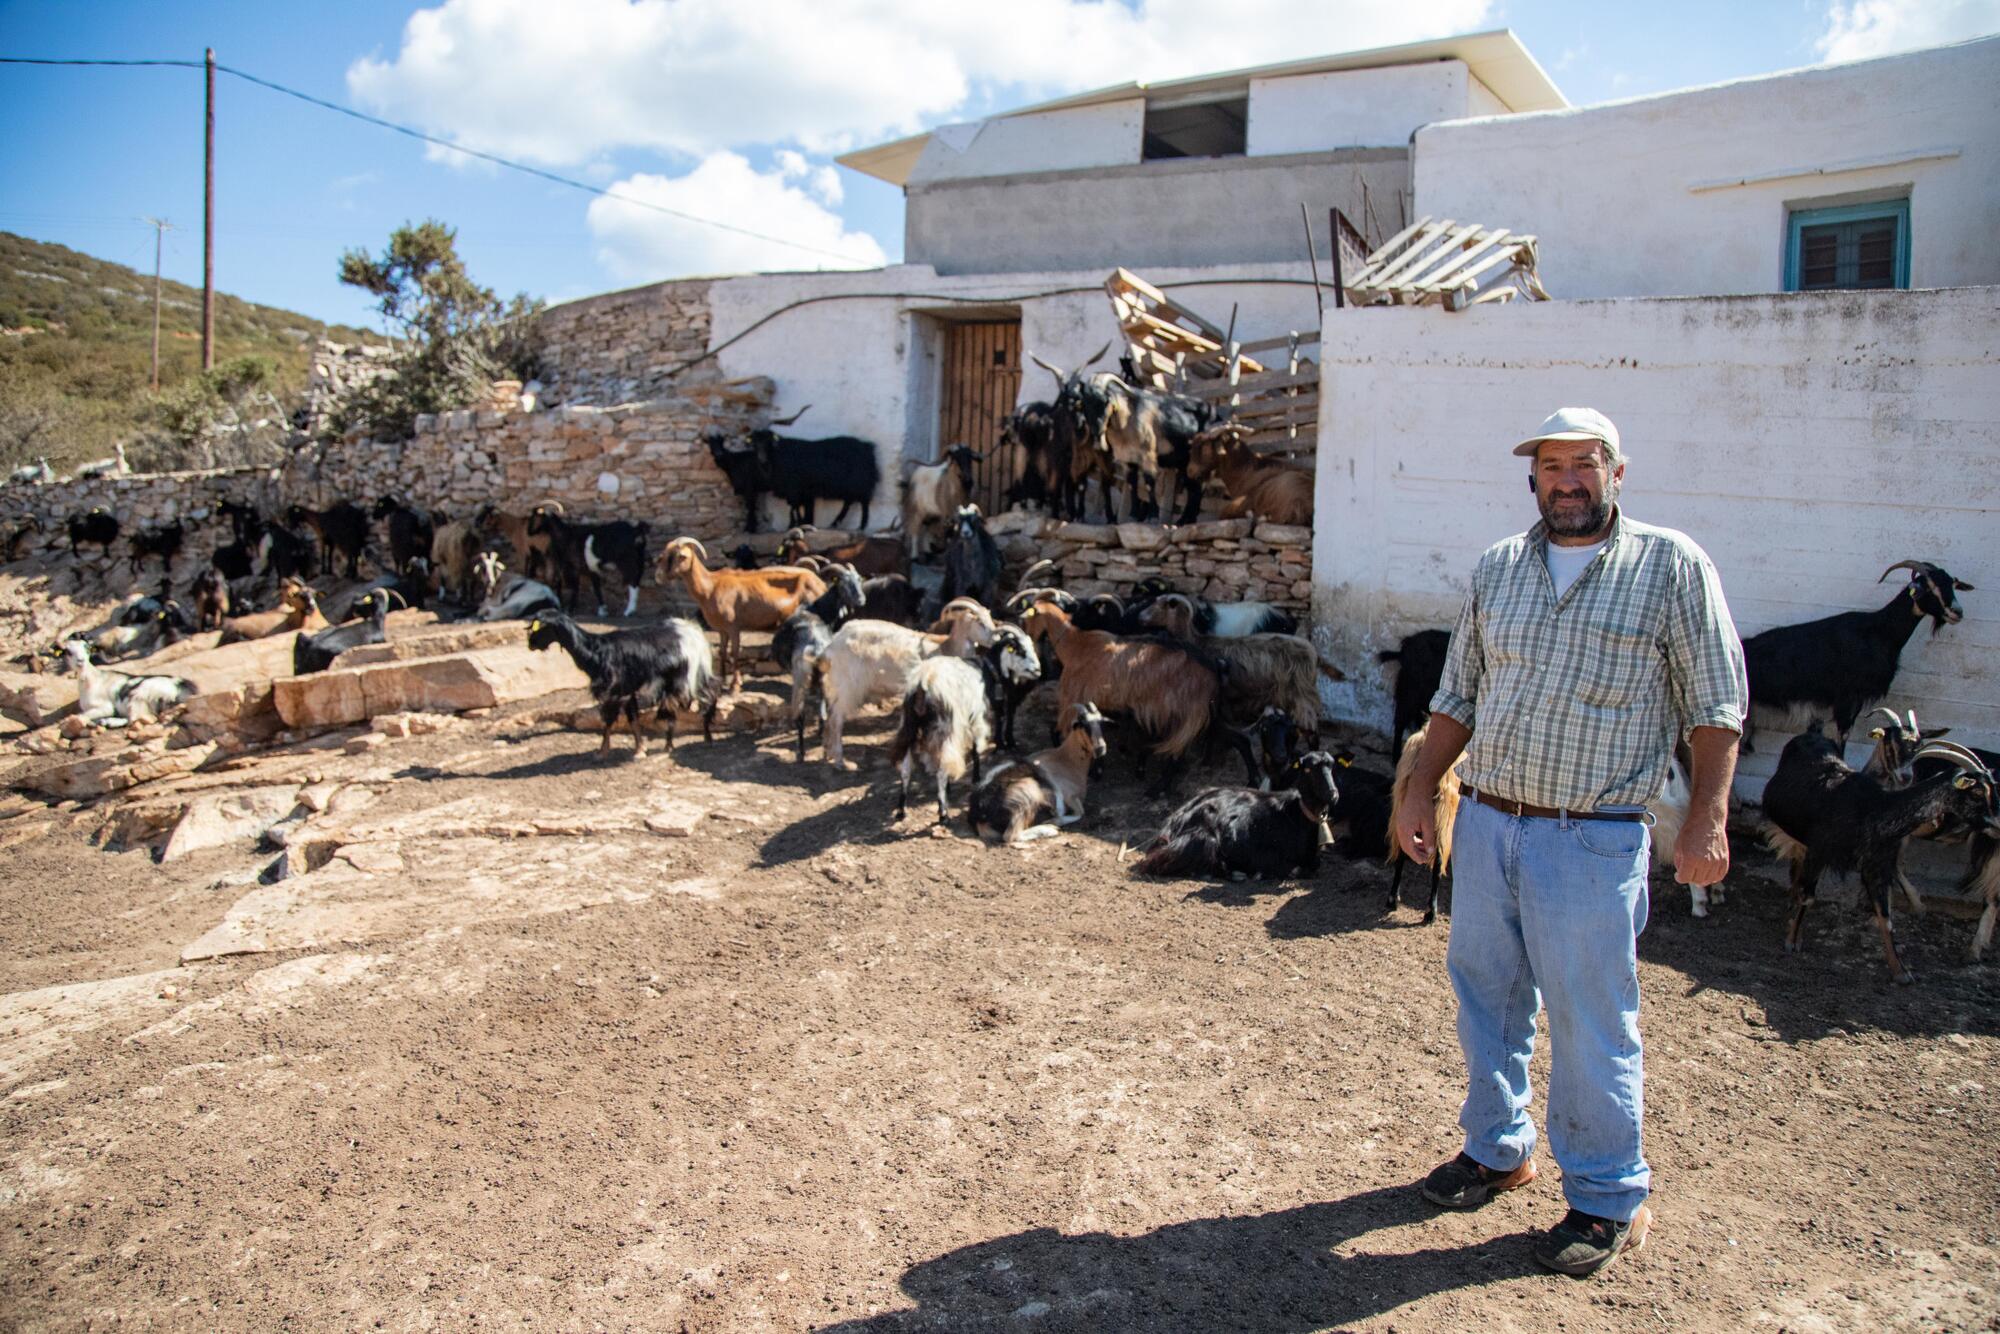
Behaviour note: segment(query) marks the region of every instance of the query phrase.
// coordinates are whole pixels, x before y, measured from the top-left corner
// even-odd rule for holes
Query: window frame
[[[1894,218],[1897,225],[1891,289],[1816,288],[1811,291],[1874,290],[1907,290],[1910,286],[1910,199],[1904,196],[1875,202],[1816,208],[1792,208],[1788,209],[1783,279],[1785,292],[1800,292],[1803,258],[1803,231],[1809,227]]]

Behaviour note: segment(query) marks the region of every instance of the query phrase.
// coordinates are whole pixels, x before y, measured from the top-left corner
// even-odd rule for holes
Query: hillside
[[[54,244],[0,232],[0,466],[10,468],[44,455],[58,472],[109,453],[122,440],[136,462],[151,455],[161,465],[178,462],[160,436],[149,376],[153,283],[152,276]],[[276,367],[274,391],[280,402],[289,402],[304,383],[309,347],[321,335],[340,341],[382,341],[379,336],[219,293],[216,298],[216,362],[247,356],[267,357]],[[200,370],[201,292],[180,282],[164,281],[161,290],[161,380],[163,397]]]

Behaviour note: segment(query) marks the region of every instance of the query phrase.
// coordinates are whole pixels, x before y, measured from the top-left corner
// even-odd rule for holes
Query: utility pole
[[[205,54],[206,97],[205,102],[204,257],[202,325],[202,367],[204,371],[212,370],[214,363],[214,197],[215,55],[213,48],[207,48]]]
[[[159,359],[161,308],[161,255],[164,230],[176,229],[168,220],[150,217],[140,219],[156,229],[155,281],[151,354],[151,390],[157,395],[160,386]]]

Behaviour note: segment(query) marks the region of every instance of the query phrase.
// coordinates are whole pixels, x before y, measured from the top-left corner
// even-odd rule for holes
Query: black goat
[[[391,602],[401,600],[392,590],[380,590],[363,595],[350,610],[364,619],[351,620],[310,635],[299,634],[293,641],[293,675],[304,675],[326,670],[339,654],[359,646],[384,642],[386,635],[386,618]]]
[[[100,506],[86,512],[73,514],[65,522],[72,557],[77,556],[79,543],[98,545],[107,556],[112,542],[116,541],[120,531],[120,523],[116,517]]]
[[[1377,653],[1378,663],[1397,665],[1394,696],[1391,755],[1400,755],[1404,736],[1425,725],[1430,711],[1429,705],[1439,686],[1450,642],[1450,631],[1433,629],[1415,632],[1403,638],[1397,649]]]
[[[1226,874],[1237,878],[1252,875],[1268,879],[1296,873],[1309,875],[1317,872],[1319,848],[1325,840],[1325,821],[1340,799],[1333,756],[1318,750],[1300,758],[1287,776],[1294,789],[1266,792],[1244,788],[1219,787],[1206,790],[1176,809],[1133,867],[1136,873],[1156,875]]]
[[[1015,720],[1019,705],[1043,681],[1042,665],[1031,640],[1016,625],[995,625],[992,642],[981,648],[979,661],[985,682],[990,714],[994,724],[995,739],[999,745],[1011,749],[1016,747]]]
[[[324,510],[312,510],[295,503],[286,512],[286,523],[295,529],[302,525],[312,530],[320,545],[320,574],[332,574],[336,556],[345,556],[347,579],[358,579],[358,561],[369,535],[369,520],[366,512],[351,501],[343,500]]]
[[[1392,804],[1393,777],[1358,767],[1351,752],[1343,751],[1335,755],[1340,797],[1328,815],[1328,827],[1340,841],[1339,850],[1346,856],[1379,859],[1387,855]]]
[[[618,520],[601,523],[578,523],[567,519],[557,501],[536,506],[528,518],[527,533],[531,538],[546,536],[553,571],[551,582],[566,606],[573,609],[586,574],[595,592],[598,616],[606,615],[601,575],[608,570],[616,571],[626,583],[627,601],[623,616],[633,616],[646,564],[646,545],[650,524]]]
[[[713,740],[713,722],[719,698],[711,688],[714,678],[712,653],[704,632],[690,620],[674,618],[661,625],[618,629],[603,633],[587,632],[558,612],[539,617],[529,624],[528,645],[536,651],[559,645],[587,676],[604,726],[599,757],[609,754],[612,729],[622,713],[634,737],[634,758],[645,755],[645,732],[638,715],[647,708],[655,710],[655,723],[664,721],[667,750],[673,751],[678,708],[692,708],[707,699],[702,718],[704,740]]]
[[[385,495],[377,501],[371,514],[375,520],[386,521],[391,573],[409,574],[415,561],[424,561],[427,567],[435,534],[435,527],[431,514],[408,505],[392,495]]]
[[[789,509],[788,526],[814,525],[817,500],[842,502],[832,525],[837,528],[856,502],[862,507],[857,531],[868,528],[870,505],[882,479],[875,443],[851,436],[805,439],[781,436],[766,427],[732,437],[721,431],[709,431],[704,437],[714,460],[730,480],[734,492],[746,502],[746,530],[757,532],[757,498],[766,492],[785,500]],[[775,424],[788,426],[803,410]]]
[[[1075,433],[1058,429],[1056,408],[1048,402],[1037,401],[1026,404],[1002,421],[1000,440],[1003,445],[1015,445],[1022,451],[1022,474],[1007,490],[1004,501],[1010,507],[1026,504],[1041,504],[1053,515],[1073,520],[1082,517],[1082,488],[1072,476],[1071,448]]]
[[[228,580],[247,579],[253,572],[258,560],[258,549],[265,530],[264,521],[252,506],[225,499],[218,508],[220,514],[230,525],[233,541],[218,546],[211,557],[211,564]]]
[[[954,517],[953,530],[945,548],[943,560],[943,581],[936,595],[939,607],[957,597],[971,597],[989,608],[997,604],[999,580],[1004,567],[997,543],[986,528],[978,505],[967,504],[959,507]]]
[[[759,568],[757,552],[746,542],[740,544],[728,554],[733,568],[747,571]]]
[[[925,595],[903,574],[889,574],[863,580],[864,614],[869,619],[882,620],[913,628],[920,628]]]
[[[290,529],[274,524],[264,525],[256,544],[253,572],[259,575],[268,575],[281,579],[289,577],[304,579],[311,577],[313,561],[313,547],[310,539]]]
[[[183,545],[184,529],[182,522],[175,522],[137,531],[128,536],[130,555],[130,568],[136,573],[148,557],[158,557],[169,572],[173,559]]]
[[[1884,571],[1878,583],[1897,569],[1910,569],[1911,580],[1888,604],[1872,612],[1847,612],[1805,623],[1772,628],[1742,642],[1751,707],[1775,711],[1806,709],[1830,711],[1837,735],[1843,744],[1860,714],[1889,693],[1898,667],[1900,654],[1919,621],[1929,616],[1934,634],[1963,617],[1954,591],[1973,591],[1973,586],[1926,562],[1901,560]],[[1751,749],[1749,727],[1745,728],[1744,749]]]
[[[1942,759],[1947,764],[1901,788],[1888,788],[1873,774],[1852,770],[1841,758],[1841,745],[1825,736],[1822,721],[1815,719],[1805,732],[1788,742],[1762,796],[1763,811],[1772,827],[1768,841],[1791,865],[1792,908],[1784,938],[1787,952],[1799,951],[1806,912],[1814,901],[1821,871],[1859,872],[1893,981],[1905,984],[1916,980],[1895,949],[1890,903],[1891,892],[1902,880],[1900,861],[1904,842],[1919,829],[1953,817],[1976,829],[2000,834],[2000,813],[1993,774],[1972,753],[1945,741],[1920,748],[1913,760]]]
[[[865,604],[864,584],[854,572],[844,566],[828,570],[828,589],[804,608],[788,616],[773,635],[770,648],[773,658],[790,672],[792,681],[791,705],[796,732],[798,760],[804,763],[806,720],[809,705],[824,727],[825,701],[818,696],[819,676],[812,669],[811,659],[824,649],[834,631],[854,617]]]

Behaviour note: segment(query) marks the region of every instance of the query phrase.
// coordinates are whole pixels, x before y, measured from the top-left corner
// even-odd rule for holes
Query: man
[[[1543,518],[1533,529],[1492,546],[1480,559],[1454,633],[1415,775],[1416,792],[1433,793],[1444,772],[1466,751],[1453,847],[1454,901],[1447,965],[1459,1003],[1458,1033],[1468,1072],[1463,1151],[1425,1178],[1423,1195],[1444,1208],[1472,1208],[1536,1178],[1528,1076],[1538,1010],[1546,1003],[1553,1052],[1546,1122],[1570,1211],[1533,1249],[1539,1263],[1568,1275],[1590,1275],[1646,1238],[1650,1173],[1642,1152],[1642,1071],[1635,942],[1648,917],[1649,821],[1643,807],[1661,791],[1677,736],[1691,751],[1692,804],[1673,852],[1677,879],[1706,887],[1727,873],[1726,802],[1748,698],[1741,649],[1711,561],[1685,534],[1627,519],[1617,504],[1626,465],[1615,426],[1594,409],[1562,408],[1512,452],[1533,459],[1529,480]],[[1396,832],[1404,852],[1421,865],[1437,847],[1432,801],[1404,803]]]

